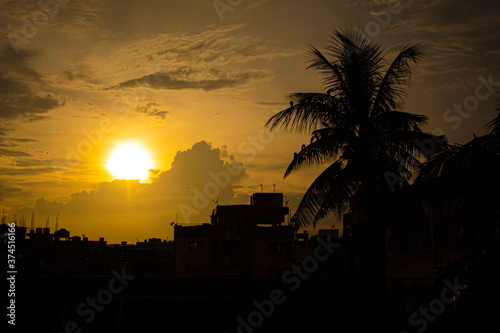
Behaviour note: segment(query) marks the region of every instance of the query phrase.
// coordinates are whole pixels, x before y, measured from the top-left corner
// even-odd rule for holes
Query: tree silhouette
[[[266,127],[271,130],[279,129],[302,133],[311,133],[311,141],[295,154],[285,173],[285,177],[298,170],[313,165],[329,164],[327,168],[315,179],[306,192],[293,218],[297,226],[316,225],[318,220],[332,214],[339,216],[348,210],[353,201],[362,209],[369,222],[374,237],[378,276],[385,277],[385,225],[382,216],[383,196],[392,193],[387,178],[388,174],[395,175],[406,184],[423,154],[420,146],[426,139],[443,143],[443,138],[423,133],[420,127],[428,120],[425,116],[401,111],[402,105],[411,76],[410,64],[418,62],[422,56],[423,44],[407,44],[389,65],[384,60],[384,51],[379,45],[375,45],[354,26],[347,26],[334,32],[326,55],[314,47],[310,48],[310,65],[306,68],[313,68],[324,76],[324,93],[296,93],[289,95],[292,102],[290,107],[276,114],[267,121]]]
[[[475,137],[465,144],[455,144],[436,153],[420,166],[416,183],[424,188],[431,202],[438,202],[441,207],[445,205],[451,209],[451,217],[454,221],[463,220],[466,225],[466,231],[471,239],[476,240],[494,235],[500,221],[500,212],[498,206],[500,199],[500,193],[497,188],[500,183],[500,118],[500,99],[496,99],[499,106],[495,109],[499,111],[497,117],[484,126],[490,131],[485,136]]]
[[[497,105],[496,109],[498,112],[496,118],[494,119],[486,125],[486,128],[490,130],[490,134],[494,136],[497,135],[497,136],[500,135],[500,97],[498,97],[496,101],[497,101]]]

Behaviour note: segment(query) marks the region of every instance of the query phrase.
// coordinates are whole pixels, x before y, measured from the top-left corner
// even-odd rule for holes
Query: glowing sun
[[[149,175],[149,170],[154,168],[153,162],[147,151],[139,145],[134,143],[124,143],[115,150],[113,152],[107,162],[106,167],[111,174],[117,179],[133,179],[146,180]]]

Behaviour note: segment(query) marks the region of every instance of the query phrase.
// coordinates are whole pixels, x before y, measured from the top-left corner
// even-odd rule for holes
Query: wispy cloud
[[[203,89],[201,90],[210,91],[225,88],[230,88],[263,78],[266,76],[263,71],[224,71],[213,68],[204,70],[186,67],[182,67],[173,70],[160,72],[133,79],[120,83],[118,87],[124,88],[137,87],[146,87],[161,90]]]
[[[298,50],[284,47],[277,42],[266,41],[258,37],[239,34],[238,30],[244,25],[234,25],[216,28],[208,28],[198,33],[193,34],[181,33],[161,34],[135,41],[94,65],[103,69],[100,73],[103,77],[114,78],[118,81],[114,86],[127,81],[126,85],[138,83],[137,81],[127,82],[138,78],[142,80],[148,75],[153,75],[157,73],[164,76],[163,88],[171,88],[177,85],[210,90],[218,86],[233,86],[237,80],[248,80],[263,75],[262,71],[253,64],[247,67],[250,62],[261,60],[274,60],[291,56],[297,54]],[[157,87],[162,88],[161,84]]]
[[[19,157],[27,157],[31,156],[31,154],[19,151],[10,150],[6,149],[0,148],[0,156]]]

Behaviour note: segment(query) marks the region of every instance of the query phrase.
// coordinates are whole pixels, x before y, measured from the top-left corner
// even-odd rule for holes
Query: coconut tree
[[[325,54],[312,46],[309,51],[310,58],[308,67],[318,71],[324,76],[323,93],[294,93],[290,95],[290,107],[274,115],[267,121],[266,126],[270,131],[277,129],[310,134],[312,139],[295,154],[285,173],[285,178],[294,172],[313,165],[327,165],[326,169],[315,179],[306,192],[293,218],[297,226],[315,225],[320,219],[333,214],[341,216],[355,201],[368,220],[374,241],[377,274],[379,278],[386,278],[385,249],[386,230],[383,216],[384,198],[410,179],[412,170],[418,165],[423,153],[421,144],[427,140],[442,143],[443,138],[424,133],[420,127],[428,120],[425,116],[402,111],[402,104],[411,76],[410,64],[419,62],[423,54],[423,44],[407,44],[390,63],[385,61],[386,52],[378,45],[373,44],[360,30],[353,26],[348,26],[334,32]]]
[[[454,221],[463,220],[467,225],[468,232],[473,238],[477,239],[480,233],[484,236],[490,237],[497,233],[500,223],[500,211],[498,207],[500,196],[498,189],[500,182],[500,131],[500,99],[498,99],[497,116],[484,127],[490,131],[485,135],[474,138],[465,144],[455,144],[436,153],[420,166],[416,183],[426,189],[428,200],[439,203],[440,207],[449,207],[449,214]]]
[[[499,136],[500,134],[500,97],[498,97],[496,101],[497,102],[497,106],[496,109],[498,112],[496,117],[485,126],[490,131],[489,135],[490,134],[494,136]]]

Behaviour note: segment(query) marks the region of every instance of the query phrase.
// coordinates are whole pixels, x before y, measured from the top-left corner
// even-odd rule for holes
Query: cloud
[[[489,0],[482,1],[481,5],[465,0],[443,0],[430,2],[421,0],[413,0],[403,12],[393,19],[386,29],[387,34],[403,37],[409,40],[417,38],[422,41],[427,42],[428,47],[426,57],[422,63],[424,75],[435,75],[431,79],[443,79],[443,75],[448,75],[476,78],[478,70],[485,74],[498,72],[499,68],[497,60],[500,55],[500,23],[498,16],[500,5],[499,1]],[[481,64],[489,64],[488,68]],[[449,81],[450,77],[446,76],[445,79]]]
[[[20,82],[10,78],[0,77],[0,118],[7,120],[12,120],[21,118],[25,120],[38,120],[44,117],[42,115],[59,106],[61,103],[50,94],[39,93],[35,92],[28,86]]]
[[[128,87],[145,86],[158,89],[202,89],[208,91],[253,82],[269,75],[266,71],[257,68],[254,62],[258,60],[268,61],[290,57],[300,52],[295,48],[285,47],[277,41],[269,40],[249,35],[243,35],[238,32],[244,26],[240,24],[218,27],[210,27],[203,29],[196,33],[163,33],[132,41],[107,57],[92,64],[100,71],[94,70],[106,81],[113,81],[107,86],[118,87]]]
[[[14,193],[20,192],[23,191],[19,188],[11,187],[5,187],[1,185],[0,186],[0,202],[2,202],[6,196],[8,196]]]
[[[101,81],[95,77],[95,73],[90,70],[86,64],[80,64],[69,70],[64,70],[57,79],[61,79],[65,81],[69,81],[73,83],[77,82],[81,82],[87,85],[97,85],[101,83]]]
[[[209,216],[218,198],[220,204],[230,204],[234,197],[233,187],[248,175],[243,166],[226,153],[224,148],[216,148],[204,141],[196,142],[190,149],[177,152],[170,170],[162,172],[151,170],[154,178],[150,184],[134,181],[116,180],[112,182],[100,183],[96,190],[78,192],[71,195],[71,200],[67,203],[53,202],[42,199],[37,200],[33,206],[18,211],[19,214],[29,214],[33,211],[38,215],[61,214],[61,225],[76,234],[84,233],[95,238],[106,235],[109,241],[117,242],[122,239],[135,240],[135,237],[164,237],[171,231],[169,224],[178,214],[179,222],[204,223],[209,221]]]
[[[32,155],[24,152],[16,151],[0,148],[0,156],[20,157],[29,157]]]
[[[283,108],[285,108],[287,107],[287,103],[285,102],[257,102],[258,105],[267,106],[275,106]]]
[[[133,42],[121,49],[119,53],[110,57],[108,61],[114,62],[122,68],[128,68],[132,65],[142,63],[145,68],[152,63],[163,65],[185,66],[193,63],[205,66],[216,66],[246,63],[260,59],[271,60],[296,55],[298,50],[281,45],[278,41],[269,40],[249,35],[243,35],[237,32],[245,25],[239,24],[205,29],[198,33],[182,33],[160,34]],[[130,64],[131,59],[135,60]]]
[[[44,82],[40,74],[31,67],[30,63],[36,55],[36,52],[26,52],[16,55],[9,48],[5,47],[0,53],[0,62],[6,67],[0,73],[0,119],[7,120],[14,120],[18,119],[31,120],[37,120],[44,117],[42,115],[59,106],[60,102],[53,94],[44,92]]]
[[[154,89],[174,90],[191,89],[201,89],[207,91],[215,90],[225,88],[230,88],[260,79],[266,76],[263,71],[248,71],[244,72],[230,71],[224,71],[213,68],[205,70],[185,67],[181,67],[173,70],[158,72],[154,74],[146,75],[140,78],[133,79],[120,83],[119,87],[125,88],[142,86]]]
[[[137,113],[151,117],[156,117],[156,118],[164,120],[167,114],[171,113],[170,112],[165,110],[161,110],[161,105],[156,102],[152,101],[148,101],[145,105],[141,105],[137,106],[137,110],[136,108]]]

